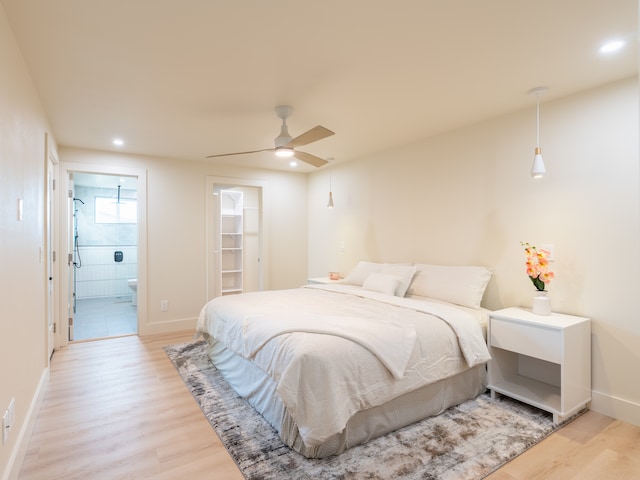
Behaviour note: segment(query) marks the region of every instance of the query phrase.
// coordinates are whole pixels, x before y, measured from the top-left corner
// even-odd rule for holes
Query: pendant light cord
[[[536,95],[536,145],[533,164],[531,171],[531,176],[534,178],[541,178],[545,175],[546,171],[541,153],[540,142],[540,95],[547,91],[547,87],[538,87],[529,91],[529,95]]]
[[[536,96],[536,108],[537,112],[536,119],[536,133],[537,131],[536,138],[536,147],[540,147],[540,143],[539,120],[540,116],[539,115],[539,99],[540,95],[538,93]]]
[[[330,185],[329,192],[329,199],[327,204],[327,208],[333,208],[334,206],[332,194],[332,171],[331,169],[334,158],[330,158],[328,159],[329,163],[329,181]]]

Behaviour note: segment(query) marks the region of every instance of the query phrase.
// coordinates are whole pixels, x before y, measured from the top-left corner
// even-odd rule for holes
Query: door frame
[[[206,288],[207,302],[216,296],[216,266],[215,237],[216,228],[215,221],[216,217],[215,210],[214,192],[216,188],[250,187],[259,189],[259,227],[260,231],[259,240],[259,264],[258,283],[261,290],[268,289],[268,256],[264,252],[268,251],[267,241],[269,237],[266,230],[268,226],[264,220],[264,212],[267,211],[265,204],[267,185],[266,181],[228,177],[206,176],[206,200],[205,217],[206,232],[205,236],[206,248]]]
[[[69,332],[69,319],[73,317],[70,282],[72,278],[72,249],[71,229],[73,220],[69,212],[69,194],[71,183],[72,173],[115,175],[137,177],[137,230],[138,240],[137,251],[137,334],[141,335],[146,329],[148,315],[147,310],[147,169],[105,165],[61,162],[60,167],[59,210],[60,214],[59,245],[65,245],[65,251],[61,252],[60,271],[59,308],[60,332]],[[60,334],[60,346],[66,346],[69,342],[69,335]]]

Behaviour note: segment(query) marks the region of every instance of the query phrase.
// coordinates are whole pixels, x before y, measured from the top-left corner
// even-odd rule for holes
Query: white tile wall
[[[81,299],[130,295],[132,291],[128,288],[128,279],[137,278],[137,246],[132,246],[80,246],[79,251],[82,262],[81,268],[76,269],[76,298]],[[123,251],[123,262],[114,262],[114,251]]]

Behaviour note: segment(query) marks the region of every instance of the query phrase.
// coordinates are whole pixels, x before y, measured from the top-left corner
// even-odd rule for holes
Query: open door
[[[46,310],[47,322],[47,358],[50,359],[54,351],[59,345],[56,328],[57,323],[56,294],[55,288],[56,282],[55,274],[56,251],[54,243],[55,236],[55,226],[57,225],[56,204],[56,197],[57,159],[48,141],[48,136],[45,136],[46,160],[47,183],[46,200],[46,278],[47,304]]]

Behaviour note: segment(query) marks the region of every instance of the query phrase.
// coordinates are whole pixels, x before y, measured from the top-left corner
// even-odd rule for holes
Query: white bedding
[[[278,336],[294,332],[312,333],[337,336],[355,342],[377,357],[395,378],[402,378],[410,355],[416,340],[415,326],[389,321],[383,321],[353,316],[331,316],[303,313],[279,313],[277,317],[264,313],[247,316],[242,321],[242,357],[252,360],[265,345]]]
[[[444,303],[396,297],[365,291],[358,287],[343,285],[314,285],[304,288],[282,291],[258,292],[235,296],[218,297],[204,306],[198,322],[198,331],[211,336],[230,350],[250,360],[273,379],[282,402],[295,421],[305,444],[311,446],[318,445],[333,435],[342,431],[348,421],[356,412],[382,404],[405,393],[459,373],[488,360],[489,356],[479,321],[466,311]],[[295,322],[298,317],[303,319],[300,331],[296,331]]]

